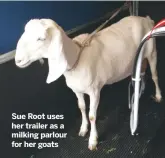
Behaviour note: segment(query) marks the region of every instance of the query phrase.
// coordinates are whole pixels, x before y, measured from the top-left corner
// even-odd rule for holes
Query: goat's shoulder
[[[78,63],[74,69],[65,73],[64,75],[66,79],[67,86],[74,90],[75,91],[83,92],[87,92],[89,87],[91,87],[92,84],[97,74],[97,70],[98,60],[100,60],[100,56],[99,58],[100,53],[101,53],[99,49],[101,49],[100,44],[95,38],[94,38],[89,45],[90,46],[85,46],[83,50],[79,53],[81,53],[80,58],[78,61]],[[80,35],[79,37],[75,37],[78,42],[84,41],[88,35],[87,34],[85,35]],[[81,40],[78,40],[79,39]]]
[[[73,38],[72,40],[77,43],[81,43],[87,39],[89,35],[88,33],[83,33],[85,34],[81,34]]]

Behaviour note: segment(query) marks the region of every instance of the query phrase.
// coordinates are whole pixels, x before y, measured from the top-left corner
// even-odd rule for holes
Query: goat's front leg
[[[99,104],[100,98],[100,91],[98,90],[96,90],[89,94],[90,96],[90,105],[89,118],[91,126],[91,129],[90,134],[88,147],[90,150],[94,150],[97,149],[98,139],[98,135],[96,125],[97,109]]]
[[[78,106],[81,112],[82,116],[82,122],[79,133],[79,136],[85,136],[88,130],[88,122],[86,112],[86,107],[84,98],[84,94],[83,93],[79,93],[75,92],[76,95],[78,100]]]

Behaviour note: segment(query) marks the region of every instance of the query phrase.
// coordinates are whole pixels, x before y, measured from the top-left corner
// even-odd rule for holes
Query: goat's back
[[[148,17],[129,16],[122,19],[116,23],[100,31],[93,37],[91,42],[89,46],[85,47],[83,51],[75,72],[73,76],[77,77],[80,81],[80,76],[82,76],[82,84],[84,81],[84,77],[86,78],[86,82],[92,83],[94,85],[98,85],[111,84],[119,81],[129,76],[132,72],[133,64],[137,49],[144,35],[148,32],[153,28],[154,22]],[[154,47],[154,41],[152,38],[148,43],[146,49],[146,55],[153,51]],[[87,37],[87,33],[85,36],[81,35],[77,38],[77,40],[81,39],[81,41]]]

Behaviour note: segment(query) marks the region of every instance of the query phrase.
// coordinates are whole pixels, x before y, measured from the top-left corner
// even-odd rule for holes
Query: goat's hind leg
[[[156,69],[157,65],[157,52],[155,49],[151,54],[151,55],[147,57],[150,67],[152,78],[153,81],[155,85],[155,92],[156,90],[155,96],[154,98],[156,102],[161,102],[162,98],[161,91],[159,85],[158,78],[157,67]]]
[[[80,128],[79,135],[80,136],[84,137],[88,131],[88,121],[86,113],[86,107],[84,98],[84,94],[82,93],[73,92],[76,94],[78,101],[78,106],[81,112],[82,118],[82,123]]]
[[[143,59],[142,65],[141,76],[142,88],[141,86],[142,90],[142,93],[144,93],[145,87],[145,81],[146,83],[145,79],[145,75],[148,63],[147,64],[147,59]]]

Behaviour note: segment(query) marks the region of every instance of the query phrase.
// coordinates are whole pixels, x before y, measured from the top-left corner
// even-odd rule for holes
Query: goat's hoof
[[[92,140],[94,141],[90,141],[88,147],[88,149],[92,151],[97,150],[97,144],[98,144],[97,140]]]
[[[40,64],[43,65],[44,64],[44,60],[43,59],[39,59]]]
[[[88,131],[88,129],[80,129],[79,134],[78,135],[82,137],[84,137]]]
[[[162,96],[161,95],[157,95],[154,97],[153,95],[152,98],[153,98],[155,102],[160,103],[162,100]]]

